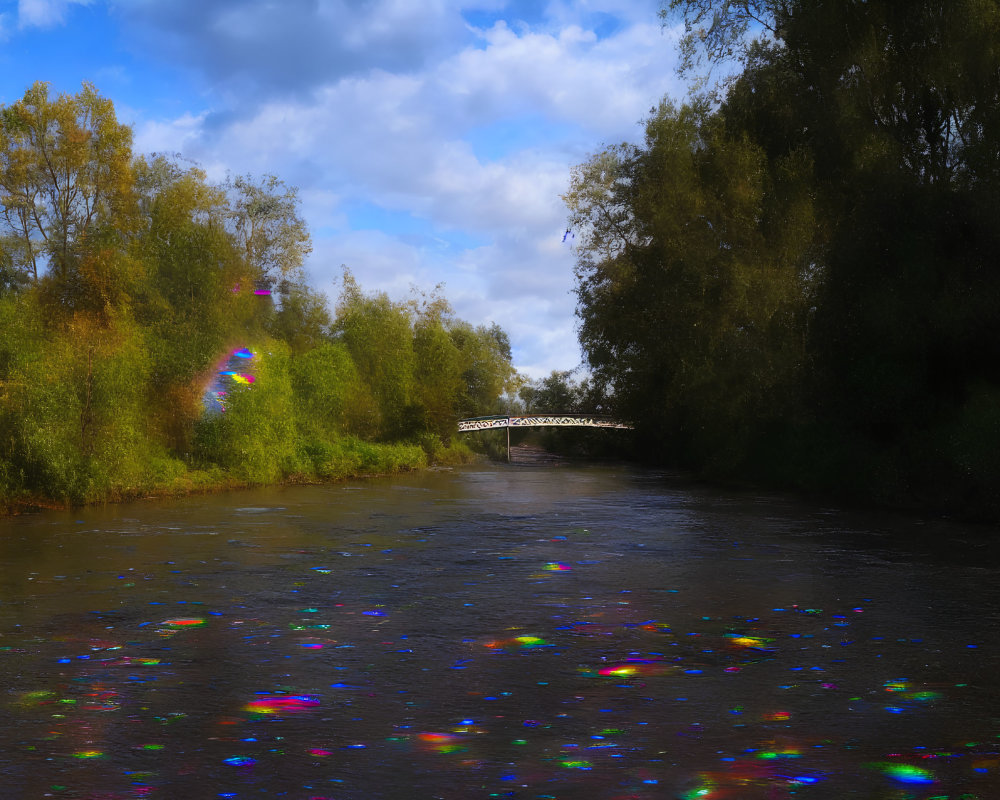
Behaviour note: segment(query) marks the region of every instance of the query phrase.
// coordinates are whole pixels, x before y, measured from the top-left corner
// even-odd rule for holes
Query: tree
[[[706,102],[695,100],[692,111],[662,114],[648,125],[645,148],[610,148],[579,169],[567,198],[581,243],[578,273],[582,340],[598,381],[613,387],[619,408],[657,415],[667,423],[649,441],[683,443],[699,465],[727,448],[749,460],[771,451],[771,467],[789,481],[835,485],[886,498],[984,496],[996,463],[982,454],[1000,446],[989,401],[1000,394],[1000,273],[992,266],[1000,235],[995,212],[1000,196],[1000,5],[996,0],[919,0],[905,4],[887,0],[668,0],[660,14],[683,18],[682,69],[736,61],[742,69]]]
[[[329,329],[332,323],[325,296],[312,290],[308,285],[303,275],[297,274],[286,278],[280,281],[277,288],[278,300],[277,307],[267,324],[270,334],[287,342],[294,354],[303,353],[319,346],[330,339]]]
[[[377,431],[386,438],[399,438],[406,434],[408,410],[413,400],[413,385],[415,358],[410,310],[405,304],[392,301],[385,293],[365,295],[351,273],[345,267],[343,277],[343,288],[336,310],[336,317],[332,330],[336,339],[345,343],[362,379],[369,388],[376,407],[373,411],[377,417]]]
[[[302,267],[305,258],[311,251],[311,242],[307,227],[298,210],[299,202],[297,191],[273,175],[266,175],[260,179],[244,176],[230,177],[224,187],[229,197],[228,221],[230,229],[249,264],[257,271],[259,278],[272,283],[291,276]]]
[[[802,360],[804,309],[812,229],[807,189],[808,162],[784,160],[771,170],[759,147],[728,135],[720,118],[703,103],[677,108],[665,102],[647,122],[644,147],[614,147],[599,154],[576,171],[566,198],[579,243],[577,273],[581,341],[598,385],[612,387],[620,416],[637,421],[655,448],[669,435],[673,451],[694,458],[722,442],[734,442],[747,417],[777,413],[776,389],[790,385]]]
[[[772,36],[779,35],[781,23],[794,3],[790,0],[662,0],[660,16],[665,23],[673,16],[681,16],[685,32],[679,43],[681,58],[678,71],[682,74],[688,74],[705,62],[716,64],[747,57],[747,33],[753,29],[765,31]]]
[[[581,407],[580,387],[573,383],[570,371],[553,371],[545,378],[522,386],[519,391],[519,396],[524,404],[526,413],[537,414],[551,413],[555,414],[585,412],[589,410]]]
[[[457,321],[449,327],[449,335],[461,355],[462,371],[462,387],[457,400],[456,409],[460,416],[477,416],[499,411],[500,398],[514,387],[517,377],[511,361],[512,355],[509,338],[505,331],[497,324],[473,326],[465,322]]]
[[[464,358],[449,332],[455,321],[449,305],[436,291],[429,298],[424,297],[414,302],[414,314],[415,396],[419,404],[423,427],[447,443],[455,429],[456,410],[463,387]]]
[[[36,282],[46,266],[55,278],[66,279],[97,244],[101,236],[132,232],[136,221],[132,171],[131,129],[117,121],[111,101],[100,97],[92,85],[86,83],[76,96],[61,95],[52,100],[47,84],[39,82],[28,89],[22,99],[0,111],[0,188],[2,247],[9,260]]]

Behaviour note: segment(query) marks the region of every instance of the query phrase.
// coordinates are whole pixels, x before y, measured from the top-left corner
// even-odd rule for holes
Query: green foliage
[[[645,145],[610,147],[576,169],[566,198],[580,247],[577,273],[581,340],[598,384],[610,388],[618,414],[635,419],[648,450],[715,475],[766,475],[780,481],[896,503],[932,502],[972,513],[997,513],[982,488],[995,478],[995,463],[973,442],[991,441],[1000,377],[1000,279],[993,265],[1000,235],[995,209],[1000,195],[1000,4],[994,0],[849,2],[668,0],[661,13],[683,19],[682,68],[737,59],[743,69],[709,99],[696,97],[686,106],[661,105],[647,123]]]
[[[467,446],[449,441],[460,411],[491,407],[512,374],[507,336],[497,328],[477,330],[455,318],[439,295],[400,304],[383,294],[365,295],[348,272],[336,320],[332,320],[324,297],[308,288],[301,264],[311,248],[295,190],[273,176],[233,178],[220,187],[209,184],[202,170],[161,154],[132,159],[130,129],[116,121],[112,104],[86,84],[78,95],[51,98],[45,84],[37,84],[0,113],[0,508],[51,502],[78,503],[289,480],[324,480],[418,468],[432,462],[457,463],[469,457]],[[202,397],[227,353],[255,341],[254,384],[229,391],[224,413],[206,413]],[[271,288],[271,296],[254,296],[262,285]]]
[[[272,282],[294,275],[302,267],[304,259],[311,251],[311,240],[305,223],[299,215],[297,191],[272,174],[259,179],[248,176],[231,177],[224,186],[229,198],[226,215],[228,226],[238,247],[243,251],[247,263],[253,266],[261,276]]]
[[[150,458],[157,458],[162,469],[166,455],[147,435],[145,407],[146,359],[141,333],[123,321],[113,327],[96,326],[85,317],[79,317],[54,334],[39,324],[31,325],[35,294],[17,300],[19,334],[11,331],[11,304],[7,305],[0,327],[3,331],[4,377],[2,466],[6,499],[37,494],[76,502],[133,495],[149,482]]]
[[[406,305],[393,301],[384,293],[369,296],[364,294],[351,274],[345,270],[343,291],[338,304],[334,334],[348,349],[362,379],[369,388],[377,411],[375,427],[378,436],[385,438],[399,438],[406,430],[406,412],[412,401],[415,359],[410,313]]]
[[[305,282],[304,277],[300,275],[295,277],[282,280],[278,287],[279,307],[266,324],[269,334],[288,343],[293,353],[301,353],[323,345],[330,337],[331,318],[328,310],[326,297],[313,291]]]
[[[248,484],[272,483],[296,471],[297,461],[295,419],[296,405],[289,373],[289,357],[286,344],[267,340],[256,346],[260,355],[255,360],[256,382],[251,386],[236,386],[227,393],[226,412],[204,416],[197,424],[195,442],[197,456],[204,461],[221,466],[239,480]]]
[[[92,86],[85,83],[79,95],[50,97],[47,84],[38,82],[26,91],[22,99],[0,111],[0,188],[3,192],[0,220],[8,255],[16,266],[36,282],[47,263],[52,281],[79,280],[79,260],[87,255],[94,240],[131,231],[136,220],[132,178],[131,129],[117,122],[111,101],[100,97]],[[91,260],[89,268],[105,280],[109,277],[102,274],[103,259]],[[62,301],[74,301],[77,294],[56,292]]]
[[[292,358],[290,365],[290,374],[296,401],[296,416],[302,428],[335,437],[343,434],[372,435],[375,431],[376,418],[374,404],[367,386],[363,382],[346,346],[341,342],[325,343]]]
[[[500,398],[514,388],[517,377],[511,362],[511,350],[509,338],[504,330],[496,324],[473,327],[466,322],[457,321],[449,326],[449,333],[460,354],[463,384],[456,401],[457,410],[462,417],[479,416],[500,411]]]
[[[417,469],[426,466],[428,461],[424,450],[418,445],[398,443],[392,444],[371,442],[354,437],[345,437],[330,441],[312,440],[303,444],[303,452],[312,464],[312,475],[321,480],[334,480],[361,475],[389,474]]]
[[[797,239],[773,220],[794,212],[789,206],[802,203],[801,192],[791,189],[787,162],[770,171],[760,149],[745,141],[732,139],[705,106],[674,107],[665,103],[647,123],[646,147],[607,150],[576,172],[567,200],[582,242],[577,273],[581,340],[599,384],[614,386],[620,415],[635,421],[653,437],[672,436],[675,452],[693,454],[739,435],[744,418],[774,413],[773,397],[776,389],[790,384],[802,353],[807,258],[811,231],[807,225]]]

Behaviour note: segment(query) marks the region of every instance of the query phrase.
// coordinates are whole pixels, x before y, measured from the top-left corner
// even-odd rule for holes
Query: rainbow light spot
[[[684,800],[704,800],[712,795],[714,789],[710,787],[704,787],[704,786],[692,790],[682,796]]]
[[[888,777],[898,782],[910,784],[929,784],[934,782],[934,775],[928,770],[908,765],[896,764],[888,764],[886,765],[881,765],[882,772]]]
[[[637,668],[633,665],[619,665],[621,666],[606,667],[599,670],[598,674],[602,676],[629,676],[637,674]]]
[[[419,733],[417,739],[440,753],[446,753],[461,752],[468,749],[460,743],[460,738],[452,734],[431,732]]]
[[[757,758],[764,760],[772,760],[785,758],[792,759],[801,757],[801,750],[791,748],[781,751],[768,751],[757,754]]]
[[[252,701],[245,706],[246,712],[257,714],[277,714],[283,711],[299,711],[319,706],[321,701],[315,696],[271,696]]]
[[[219,374],[223,376],[229,376],[235,383],[242,385],[250,385],[255,382],[255,378],[253,375],[235,372],[235,371],[228,370],[226,371],[221,371]]]
[[[511,646],[519,646],[523,648],[544,647],[549,646],[548,642],[540,637],[529,635],[524,635],[515,638],[503,640],[495,640],[483,643],[483,646],[490,649],[496,649]]]
[[[417,739],[430,743],[436,744],[448,742],[455,740],[457,737],[452,734],[442,733],[425,732],[426,733],[419,733]]]
[[[162,624],[172,628],[200,627],[206,625],[206,620],[203,618],[176,618],[165,620]]]
[[[572,570],[570,566],[562,562],[550,562],[546,564],[544,569],[548,571],[567,571]]]
[[[241,767],[246,766],[252,766],[257,763],[256,759],[248,756],[235,756],[224,759],[224,763],[233,766],[237,766]]]
[[[247,359],[255,357],[255,355],[252,351],[247,348],[242,348],[237,350],[233,351],[232,356],[244,359]]]
[[[728,636],[729,643],[736,646],[754,649],[767,649],[769,645],[773,640],[761,637],[743,636]]]
[[[100,758],[104,756],[103,751],[95,750],[89,750],[85,751],[81,751],[71,754],[73,758],[82,759],[87,759]]]
[[[596,673],[601,677],[629,677],[637,675],[646,676],[664,675],[671,670],[671,666],[659,660],[643,659],[634,658],[623,662],[600,668]]]

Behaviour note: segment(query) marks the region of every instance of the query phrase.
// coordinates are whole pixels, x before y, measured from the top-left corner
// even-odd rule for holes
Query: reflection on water
[[[629,469],[479,467],[343,486],[286,488],[14,519],[0,529],[0,750],[0,797],[6,798],[415,798],[675,798],[691,800],[859,797],[880,800],[988,800],[1000,796],[1000,707],[996,628],[1000,598],[995,546],[976,528],[811,509],[774,498],[718,494]]]

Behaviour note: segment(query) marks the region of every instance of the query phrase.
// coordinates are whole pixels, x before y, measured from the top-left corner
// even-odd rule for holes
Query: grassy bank
[[[27,492],[0,498],[0,513],[7,516],[46,509],[65,509],[79,506],[129,502],[134,500],[213,493],[278,484],[315,484],[334,483],[351,479],[399,474],[439,466],[451,466],[470,463],[480,457],[463,442],[444,444],[436,437],[426,437],[420,442],[374,443],[346,436],[339,442],[303,449],[296,469],[276,475],[273,480],[264,481],[253,479],[243,470],[229,470],[218,466],[190,467],[178,459],[164,458],[150,464],[143,480],[130,483],[111,482],[85,497],[67,495],[54,497]]]

